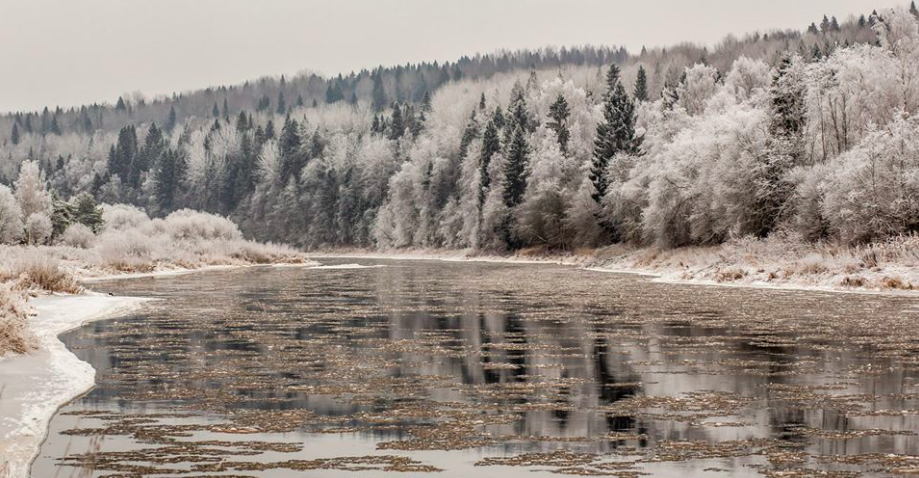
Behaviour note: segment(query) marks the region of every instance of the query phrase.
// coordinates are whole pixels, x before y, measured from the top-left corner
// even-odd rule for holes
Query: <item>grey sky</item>
[[[903,0],[424,0],[0,0],[0,112],[60,105],[65,107],[99,101],[113,102],[121,92],[140,91],[149,96],[224,84],[233,84],[266,75],[294,74],[306,70],[335,75],[366,67],[422,61],[451,60],[480,52],[550,45],[625,45],[631,50],[686,41],[714,44],[726,35],[776,28],[801,28],[829,13],[843,19],[850,15],[902,4]]]

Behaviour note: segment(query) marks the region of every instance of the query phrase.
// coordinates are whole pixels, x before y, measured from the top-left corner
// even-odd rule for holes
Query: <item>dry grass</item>
[[[9,354],[24,354],[36,348],[36,340],[28,328],[27,322],[30,311],[28,307],[26,295],[23,291],[16,288],[12,281],[0,284],[0,357]],[[0,472],[0,478],[4,474]]]

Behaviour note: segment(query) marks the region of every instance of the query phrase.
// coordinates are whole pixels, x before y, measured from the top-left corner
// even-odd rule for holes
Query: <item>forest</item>
[[[189,208],[228,217],[250,238],[308,248],[373,247],[467,248],[499,252],[534,247],[562,250],[625,243],[666,247],[718,244],[734,238],[783,235],[800,240],[863,244],[917,232],[919,221],[919,11],[912,7],[868,14],[842,22],[826,16],[803,31],[778,31],[728,38],[711,48],[689,44],[631,52],[607,47],[552,48],[466,57],[454,63],[405,65],[325,78],[312,74],[274,78],[151,99],[128,93],[113,103],[0,115],[0,243],[46,244],[98,228],[96,204],[129,204],[156,218]]]

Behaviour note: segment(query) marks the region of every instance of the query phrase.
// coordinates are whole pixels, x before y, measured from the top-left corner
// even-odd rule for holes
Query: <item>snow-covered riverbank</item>
[[[313,258],[332,257],[361,259],[434,260],[521,263],[550,263],[576,266],[593,271],[651,275],[664,282],[710,285],[869,293],[885,292],[914,293],[919,287],[919,238],[904,237],[882,243],[853,247],[825,244],[802,243],[779,238],[738,240],[715,246],[668,249],[649,247],[642,248],[620,245],[597,249],[585,249],[572,253],[547,253],[535,250],[525,250],[513,255],[484,255],[471,250],[408,249],[388,250],[332,250],[314,254]]]
[[[124,315],[144,304],[144,299],[87,294],[83,295],[53,295],[33,299],[31,303],[38,314],[29,320],[29,326],[38,339],[38,349],[32,353],[0,359],[0,477],[4,470],[10,478],[23,478],[28,476],[28,469],[46,435],[47,425],[58,408],[91,388],[94,382],[95,372],[90,365],[79,360],[59,339],[59,335],[89,322]]]

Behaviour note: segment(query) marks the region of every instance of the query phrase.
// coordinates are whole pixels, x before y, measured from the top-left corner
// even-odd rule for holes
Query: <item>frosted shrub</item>
[[[34,213],[29,215],[25,222],[25,238],[27,243],[31,245],[36,245],[45,244],[51,236],[53,228],[52,222],[49,216],[44,213]]]
[[[103,231],[137,228],[150,222],[150,219],[145,212],[134,206],[123,204],[118,204],[114,205],[103,205],[103,227]]]
[[[82,249],[87,249],[91,247],[96,238],[92,231],[89,227],[79,223],[75,223],[70,225],[63,233],[60,240],[61,244],[72,247]]]
[[[175,212],[166,217],[163,221],[164,230],[173,238],[177,240],[198,239],[215,239],[230,240],[241,239],[242,235],[235,224],[226,218],[211,214],[184,209]]]
[[[94,249],[98,254],[102,266],[113,268],[118,271],[129,272],[148,272],[154,269],[154,254],[155,246],[152,238],[136,230],[128,230],[108,232],[100,236],[97,245]]]

